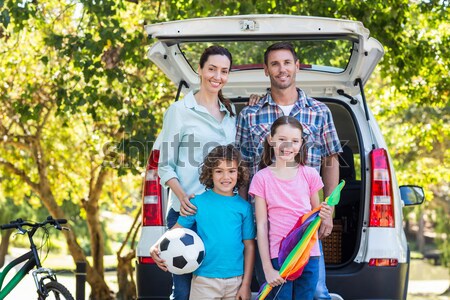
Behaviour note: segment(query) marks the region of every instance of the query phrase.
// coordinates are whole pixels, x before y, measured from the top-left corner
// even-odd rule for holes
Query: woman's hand
[[[158,267],[164,271],[168,271],[167,265],[165,264],[165,260],[161,259],[159,255],[159,244],[154,244],[150,249],[150,254],[153,260],[154,260]]]
[[[181,204],[180,209],[180,215],[182,216],[186,216],[195,214],[197,208],[191,203],[190,199],[194,198],[195,196],[196,195],[192,194],[189,196],[186,195],[180,198],[179,199]]]
[[[266,282],[272,287],[275,287],[280,285],[284,283],[285,281],[280,275],[278,271],[273,268],[272,268],[268,270],[264,270]]]
[[[322,220],[321,226],[320,226],[318,235],[319,239],[325,238],[331,234],[333,227],[332,214],[333,210],[331,206],[330,206],[325,202],[323,202],[319,214]]]
[[[188,195],[186,193],[179,182],[177,178],[170,178],[166,183],[179,200],[180,202],[180,215],[182,216],[186,216],[195,214],[197,208],[189,201],[195,196],[194,194]]]

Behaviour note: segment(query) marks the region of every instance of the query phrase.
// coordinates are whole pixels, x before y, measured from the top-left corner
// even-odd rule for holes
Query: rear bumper
[[[409,270],[409,263],[402,263],[395,267],[371,267],[366,263],[362,264],[358,263],[353,263],[345,267],[335,270],[327,269],[327,286],[329,291],[340,295],[345,299],[394,299],[392,300],[406,299],[407,294]]]
[[[335,270],[331,269],[327,269],[327,286],[330,293],[335,293],[341,296],[345,299],[388,299],[397,300],[402,299],[406,300],[409,269],[409,263],[400,264],[396,267],[371,267],[366,263],[362,264],[358,263],[351,263],[351,264]],[[172,277],[170,273],[162,271],[154,264],[142,264],[136,263],[136,272],[137,294],[139,300],[149,299],[156,300],[167,300],[171,292]],[[257,289],[257,285],[253,289]]]
[[[156,264],[144,264],[136,263],[136,276],[137,292],[137,296],[139,300],[149,299],[156,300],[168,300],[171,290],[172,280],[171,273],[165,272],[158,268]]]

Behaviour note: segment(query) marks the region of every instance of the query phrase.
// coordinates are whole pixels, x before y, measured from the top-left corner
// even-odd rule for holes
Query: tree
[[[33,2],[0,1],[1,23],[0,54],[1,58],[0,67],[2,71],[0,99],[1,104],[0,141],[0,169],[3,175],[12,176],[26,186],[23,191],[9,190],[6,194],[15,198],[21,194],[28,194],[35,201],[41,202],[55,218],[67,218],[62,202],[68,198],[80,206],[89,228],[93,266],[87,265],[87,277],[92,289],[92,299],[108,299],[112,297],[103,277],[104,238],[101,228],[100,211],[102,201],[111,200],[105,189],[111,188],[108,178],[117,172],[121,175],[138,172],[155,132],[152,106],[170,97],[170,92],[166,93],[165,80],[157,78],[158,74],[143,54],[144,32],[138,20],[138,6],[134,3],[105,1],[100,6],[88,1],[61,2],[57,1]],[[75,261],[86,261],[86,256],[77,240],[77,229],[72,227],[70,232],[65,232],[68,248]],[[115,192],[120,196],[126,191],[122,190]]]

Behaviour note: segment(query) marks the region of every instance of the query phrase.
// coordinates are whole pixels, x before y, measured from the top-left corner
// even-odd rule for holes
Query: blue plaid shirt
[[[332,115],[328,107],[324,104],[312,98],[307,97],[301,89],[298,89],[298,98],[289,114],[299,120],[304,129],[304,136],[308,147],[307,164],[320,172],[321,163],[322,157],[329,156],[342,151],[339,139],[333,122]],[[249,163],[251,175],[254,175],[258,168],[263,149],[263,143],[266,136],[270,132],[270,128],[276,119],[284,115],[282,110],[271,97],[270,91],[254,106],[246,106],[240,113],[237,119],[236,145],[240,150],[245,161]]]

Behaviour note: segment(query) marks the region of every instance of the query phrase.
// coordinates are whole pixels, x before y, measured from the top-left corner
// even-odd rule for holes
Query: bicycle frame
[[[30,251],[22,255],[9,263],[0,274],[0,300],[4,299],[17,285],[34,267],[38,267],[32,274],[37,290],[41,296],[47,293],[42,289],[43,285],[43,280],[48,279],[56,282],[56,276],[53,270],[47,268],[43,268],[40,261],[36,246],[33,240],[33,236],[38,228],[34,228],[31,230],[26,232],[28,236],[30,244]],[[2,288],[4,279],[10,270],[15,266],[25,261],[27,261],[6,285],[4,288]],[[46,274],[46,276],[38,277],[41,274]]]
[[[37,265],[36,262],[33,251],[31,250],[14,260],[9,263],[0,274],[0,299],[2,299],[8,295],[15,287],[27,274],[30,271]],[[6,285],[4,288],[2,288],[4,279],[6,278],[6,276],[11,269],[24,261],[27,261],[21,268]]]

